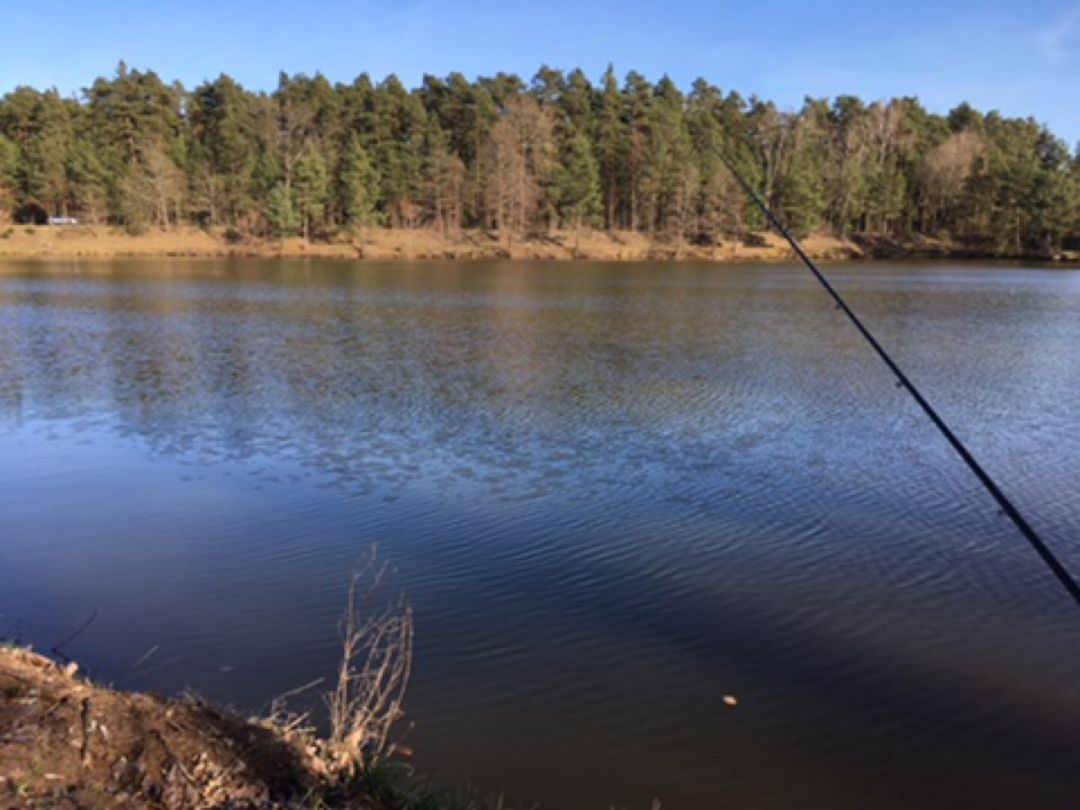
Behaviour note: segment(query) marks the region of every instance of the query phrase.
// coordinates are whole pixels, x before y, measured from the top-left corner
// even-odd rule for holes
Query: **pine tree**
[[[62,99],[55,90],[39,93],[29,88],[19,88],[5,99],[5,133],[19,146],[20,156],[16,171],[16,181],[19,192],[17,202],[19,207],[28,205],[51,214],[63,214],[69,211],[71,190],[67,169],[67,163],[74,139],[73,120],[80,110],[74,102]]]
[[[280,235],[286,237],[295,235],[300,227],[300,217],[295,208],[291,193],[282,180],[270,192],[267,199],[264,212],[267,219]]]
[[[648,138],[643,161],[640,201],[643,221],[647,230],[661,232],[669,236],[685,234],[690,219],[692,199],[697,178],[692,158],[692,148],[686,124],[683,96],[671,80],[666,77],[656,86],[655,99],[648,117]]]
[[[592,152],[591,144],[584,135],[577,133],[568,140],[561,163],[553,184],[553,196],[562,223],[571,224],[577,234],[582,225],[595,226],[601,212],[601,196],[598,164]]]
[[[108,171],[95,146],[82,137],[74,142],[68,163],[68,173],[72,186],[74,207],[82,220],[95,225],[105,222],[108,216],[110,179]]]
[[[292,185],[296,211],[300,218],[304,239],[310,241],[312,226],[318,224],[323,218],[329,190],[329,177],[325,161],[317,149],[309,145],[301,153],[296,163],[295,174]]]
[[[346,223],[360,231],[365,227],[375,224],[378,220],[376,205],[379,195],[379,177],[359,136],[354,133],[350,138],[341,162],[338,185],[342,209]]]
[[[285,179],[283,168],[275,155],[268,151],[260,154],[253,167],[250,178],[251,186],[251,195],[264,217],[276,188],[280,185],[284,185],[288,194],[288,186],[284,184]],[[277,203],[280,208],[280,200]]]
[[[16,173],[19,156],[18,147],[10,140],[0,133],[0,222],[8,220],[15,206],[16,194]]]
[[[374,131],[372,137],[372,158],[380,180],[382,206],[392,226],[409,227],[416,225],[418,208],[417,201],[422,183],[422,144],[426,127],[426,112],[419,97],[409,93],[395,76],[390,76],[374,90]]]
[[[628,131],[622,119],[623,102],[613,68],[609,65],[602,80],[603,86],[596,115],[595,130],[604,213],[604,224],[609,230],[618,227],[620,209],[623,205],[622,194],[625,180],[624,175],[628,145]]]
[[[199,187],[204,203],[200,206],[210,224],[235,223],[257,206],[251,195],[251,173],[258,155],[264,152],[268,144],[256,137],[256,105],[251,97],[229,77],[223,75],[214,81],[201,85],[190,95],[188,118],[194,147],[190,167],[193,171],[191,182]]]
[[[795,236],[804,237],[814,231],[821,225],[824,206],[823,183],[808,154],[804,153],[796,156],[789,168],[778,180],[777,195],[780,201],[778,211],[783,220]]]

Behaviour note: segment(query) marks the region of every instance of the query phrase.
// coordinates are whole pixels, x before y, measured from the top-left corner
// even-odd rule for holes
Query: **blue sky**
[[[656,80],[666,72],[683,87],[701,75],[723,88],[773,99],[786,108],[798,108],[804,95],[827,96],[851,92],[869,99],[916,94],[932,110],[944,111],[965,99],[979,108],[1038,118],[1074,146],[1080,139],[1080,0],[1029,0],[1022,2],[951,0],[892,2],[756,2],[557,0],[552,2],[409,0],[323,0],[319,2],[192,0],[182,3],[99,0],[95,2],[34,4],[18,0],[0,0],[0,93],[24,83],[74,93],[100,75],[110,75],[119,59],[191,86],[225,71],[251,89],[273,89],[279,70],[324,74],[333,80],[349,80],[364,70],[377,79],[394,72],[411,87],[426,73],[442,75],[458,69],[470,77],[507,70],[530,78],[541,64],[564,68],[579,66],[595,79],[611,61],[621,75],[633,68]]]

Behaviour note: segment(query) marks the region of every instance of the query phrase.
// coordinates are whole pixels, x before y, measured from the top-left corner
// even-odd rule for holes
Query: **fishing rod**
[[[1008,516],[1023,536],[1073,599],[1080,607],[1080,585],[967,448],[897,364],[836,290],[824,274],[807,255],[799,243],[727,157],[722,155],[723,162],[775,230],[785,239],[816,279],[895,377],[899,386],[905,389],[997,503],[1002,513]]]

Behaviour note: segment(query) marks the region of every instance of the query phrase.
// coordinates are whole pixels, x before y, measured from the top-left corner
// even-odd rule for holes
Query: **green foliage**
[[[9,217],[15,201],[16,191],[16,171],[19,159],[19,149],[11,140],[0,134],[0,221],[4,221]]]
[[[73,209],[80,213],[84,221],[94,224],[101,222],[107,217],[111,187],[110,173],[101,159],[95,146],[87,138],[79,138],[74,143],[69,155],[67,171],[72,185],[71,201]]]
[[[599,160],[601,191],[604,209],[604,223],[609,229],[621,225],[617,216],[624,191],[623,175],[628,147],[628,133],[623,125],[622,114],[623,101],[613,67],[609,65],[602,79],[602,88],[593,125],[594,139]]]
[[[0,187],[7,189],[13,189],[16,177],[16,169],[19,158],[19,151],[17,146],[5,136],[0,135]]]
[[[254,196],[261,203],[266,203],[269,199],[271,193],[284,179],[283,171],[279,161],[271,153],[264,153],[259,156],[254,165],[251,176],[251,185]]]
[[[250,233],[304,234],[308,238],[384,223],[397,227],[497,227],[510,233],[586,224],[710,242],[749,237],[767,225],[725,168],[732,162],[799,235],[822,229],[847,237],[890,238],[945,234],[955,242],[1008,255],[1048,255],[1080,237],[1080,159],[1036,121],[982,113],[963,103],[946,115],[934,115],[910,98],[867,104],[852,96],[806,100],[801,110],[789,113],[762,99],[745,100],[699,79],[686,95],[667,77],[654,84],[633,71],[621,83],[610,66],[595,86],[582,72],[542,67],[528,83],[509,73],[470,81],[457,72],[410,89],[392,76],[377,84],[364,74],[349,84],[331,84],[323,76],[282,75],[273,94],[251,93],[224,74],[191,90],[121,65],[113,77],[94,80],[79,100],[20,86],[0,99],[0,218],[65,214],[135,230],[186,223]]]
[[[686,125],[684,98],[672,81],[666,77],[656,86],[647,116],[646,141],[641,164],[640,204],[639,219],[648,231],[658,231],[670,235],[685,233],[690,222],[692,197],[697,178],[689,132]]]
[[[323,157],[313,146],[307,145],[296,163],[293,185],[293,196],[295,208],[302,224],[305,239],[310,239],[311,226],[322,219],[329,192],[329,174]]]
[[[213,224],[235,223],[258,205],[251,195],[251,177],[256,161],[276,139],[261,99],[246,92],[229,77],[223,75],[216,80],[199,86],[188,97],[187,127],[189,148],[188,169],[197,215]]]
[[[584,135],[575,134],[568,140],[563,158],[553,184],[552,193],[558,211],[562,221],[576,228],[585,225],[597,225],[601,208],[601,193],[598,163],[593,155],[590,143]]]
[[[824,207],[824,189],[821,177],[808,156],[800,155],[792,164],[779,181],[778,195],[781,201],[779,212],[785,223],[795,236],[802,238],[821,226]]]
[[[73,119],[80,109],[74,102],[62,99],[54,89],[43,93],[21,86],[4,98],[0,108],[0,132],[18,146],[20,155],[16,168],[16,192],[15,206],[34,204],[54,213],[64,210],[70,187],[66,170],[66,158],[71,149],[73,137]]]
[[[359,136],[354,133],[350,138],[342,159],[339,177],[339,191],[344,220],[347,224],[359,227],[375,224],[378,220],[376,206],[380,192],[379,176]]]
[[[300,227],[300,217],[294,205],[292,195],[284,182],[279,182],[268,195],[264,212],[267,219],[281,236],[295,236]]]

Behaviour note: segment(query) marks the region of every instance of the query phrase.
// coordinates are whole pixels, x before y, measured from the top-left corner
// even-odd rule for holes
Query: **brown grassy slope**
[[[373,228],[364,233],[363,240],[345,239],[307,243],[301,239],[228,241],[221,235],[201,230],[183,228],[165,232],[152,230],[138,236],[127,235],[122,229],[102,227],[45,227],[12,226],[0,229],[0,257],[86,258],[187,256],[196,257],[318,257],[380,260],[453,259],[510,259],[633,261],[694,260],[727,262],[788,260],[792,257],[790,249],[774,234],[764,234],[752,245],[731,241],[705,246],[657,240],[636,232],[562,232],[511,238],[487,231],[471,230],[449,235],[433,230],[400,230]],[[853,258],[862,254],[856,245],[823,235],[805,239],[804,246],[813,258]]]

